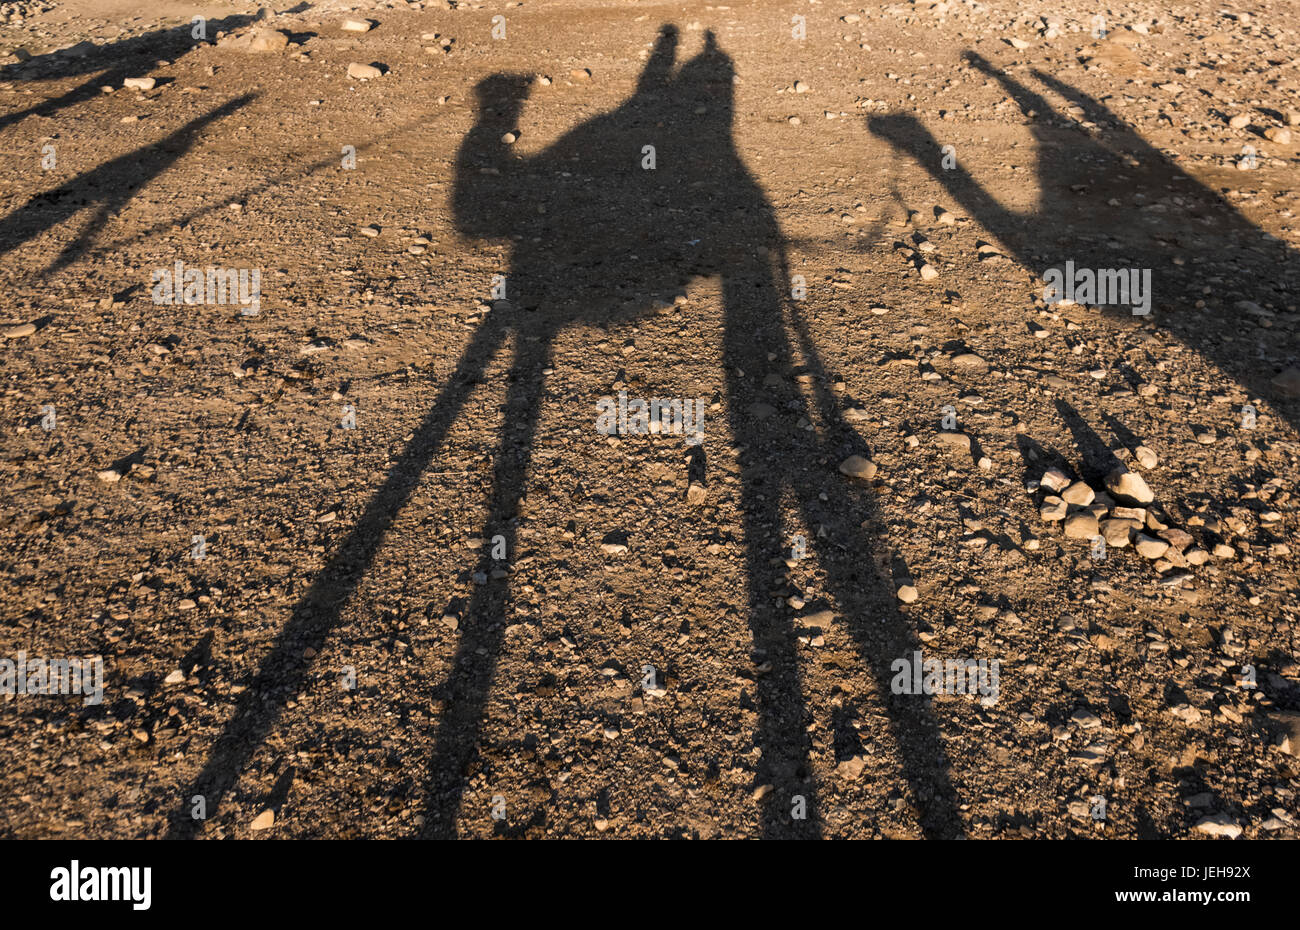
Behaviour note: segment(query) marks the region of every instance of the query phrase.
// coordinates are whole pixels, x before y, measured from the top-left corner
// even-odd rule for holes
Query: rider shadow
[[[944,170],[941,144],[913,115],[900,113],[868,119],[868,129],[920,163],[977,222],[1013,250],[1016,261],[1039,277],[1072,261],[1076,269],[1150,269],[1153,298],[1148,317],[1220,368],[1253,396],[1277,396],[1267,382],[1279,370],[1296,362],[1300,341],[1291,327],[1273,327],[1255,345],[1246,346],[1254,325],[1248,315],[1267,306],[1294,306],[1300,287],[1300,256],[1283,242],[1259,229],[1222,197],[1186,173],[1096,99],[1039,70],[1032,73],[1040,83],[1083,112],[1082,118],[1105,130],[1100,134],[1085,134],[1059,117],[1048,101],[973,52],[965,54],[972,67],[996,79],[1029,119],[1037,147],[1039,200],[1032,212],[1011,211],[980,186],[960,163]],[[1280,397],[1276,408],[1294,425],[1300,425],[1300,409]],[[1191,308],[1199,298],[1223,302],[1216,314]],[[1132,309],[1121,307],[1106,310],[1132,316]]]
[[[815,382],[813,398],[791,399],[780,414],[757,419],[750,409],[771,396],[763,383],[767,372],[789,373],[796,361],[785,323],[785,246],[772,209],[741,160],[731,136],[734,68],[709,32],[702,52],[675,70],[677,30],[665,26],[632,97],[616,109],[583,123],[535,156],[518,156],[501,138],[515,131],[530,81],[519,75],[497,74],[478,84],[478,120],[459,148],[453,197],[454,222],[464,235],[510,242],[507,294],[480,324],[433,407],[352,530],[298,605],[185,797],[203,793],[213,811],[283,713],[284,700],[266,701],[266,694],[292,695],[307,681],[313,648],[318,653],[388,531],[494,356],[510,342],[511,364],[485,538],[504,536],[507,552],[514,552],[519,509],[536,435],[545,378],[559,331],[568,326],[614,326],[652,313],[656,297],[696,277],[721,276],[725,307],[724,353],[731,434],[746,450],[740,466],[749,619],[755,653],[761,651],[772,670],[756,678],[760,759],[754,785],[773,785],[760,810],[762,833],[770,837],[815,837],[821,835],[796,634],[787,608],[778,610],[768,592],[780,584],[787,539],[794,533],[778,507],[783,497],[792,497],[806,526],[824,526],[828,545],[817,553],[829,579],[828,593],[849,630],[889,714],[900,761],[927,836],[952,836],[962,831],[940,733],[923,698],[891,694],[891,661],[921,647],[901,614],[870,537],[883,529],[867,486],[849,487],[833,466],[849,453],[866,453],[863,442],[840,421],[828,378],[803,319],[790,307],[798,347]],[[428,769],[424,837],[452,837],[503,643],[509,581],[494,577],[472,594],[448,677],[438,691],[445,700]],[[181,810],[173,820],[171,837],[193,836],[199,828]],[[793,428],[800,416],[828,424],[820,435]],[[646,145],[655,145],[656,170],[643,170]],[[806,819],[791,816],[797,795],[806,800]],[[494,567],[484,551],[483,573]]]

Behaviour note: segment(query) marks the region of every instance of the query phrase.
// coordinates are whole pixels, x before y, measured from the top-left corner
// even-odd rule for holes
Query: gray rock
[[[1057,522],[1065,519],[1068,507],[1065,501],[1053,495],[1049,495],[1044,500],[1040,508],[1040,517],[1046,522]]]
[[[1061,493],[1061,497],[1069,504],[1082,507],[1092,503],[1095,497],[1095,493],[1092,488],[1082,481],[1076,481],[1068,487]]]
[[[988,370],[988,363],[980,356],[974,353],[960,353],[952,358],[953,367],[973,371],[984,372]]]
[[[1199,832],[1212,836],[1235,839],[1243,833],[1242,828],[1234,821],[1222,813],[1208,815],[1200,819],[1195,825],[1193,829]]]
[[[1040,480],[1040,486],[1058,493],[1070,485],[1070,479],[1062,470],[1053,468],[1046,471]]]
[[[1277,744],[1281,751],[1293,756],[1300,756],[1300,713],[1291,711],[1279,711],[1268,715],[1268,723],[1278,733]]]
[[[1065,535],[1070,538],[1081,539],[1090,539],[1098,535],[1098,521],[1090,512],[1082,511],[1071,515],[1065,520],[1064,529]]]
[[[1154,560],[1163,556],[1170,547],[1166,541],[1148,536],[1144,533],[1138,533],[1135,542],[1135,546],[1140,555],[1147,559]]]
[[[218,42],[218,46],[249,52],[267,52],[283,50],[288,44],[288,35],[282,31],[262,27],[240,35],[233,35],[224,37]]]

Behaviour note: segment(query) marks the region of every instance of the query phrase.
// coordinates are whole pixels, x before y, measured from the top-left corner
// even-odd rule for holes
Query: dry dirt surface
[[[728,4],[598,1],[248,4],[35,0],[0,4],[0,695],[0,837],[1297,838],[1300,761],[1296,480],[1300,458],[1300,65],[1295,2],[1113,3],[734,1]],[[640,402],[657,398],[672,418],[648,430]],[[85,677],[50,675],[74,658]]]

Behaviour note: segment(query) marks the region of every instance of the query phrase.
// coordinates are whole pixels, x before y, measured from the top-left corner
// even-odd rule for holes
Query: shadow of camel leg
[[[760,419],[753,416],[750,407],[761,400],[763,373],[773,365],[767,361],[768,348],[780,335],[780,301],[767,268],[754,264],[726,277],[724,284],[726,327],[724,354],[733,440],[745,448],[741,464],[741,504],[748,590],[748,613],[757,664],[771,663],[771,670],[755,678],[759,719],[756,741],[761,752],[755,784],[775,787],[761,807],[761,834],[767,838],[818,838],[821,830],[810,763],[811,744],[806,728],[809,716],[802,693],[796,636],[791,619],[775,606],[771,591],[782,584],[783,561],[790,553],[781,514],[782,470],[790,465],[780,453],[789,449],[788,422],[784,415]],[[796,795],[806,798],[806,819],[794,818]]]
[[[876,693],[887,714],[903,774],[919,812],[918,821],[926,838],[952,838],[963,834],[956,795],[950,779],[950,765],[939,727],[925,695],[894,695],[891,690],[893,660],[910,657],[923,647],[906,617],[898,610],[892,581],[877,570],[875,549],[886,548],[875,540],[885,540],[886,529],[867,491],[850,492],[831,480],[825,490],[829,501],[819,500],[816,485],[802,484],[796,488],[807,525],[823,524],[839,545],[819,547],[819,562],[828,577],[828,589],[876,685]]]
[[[233,715],[214,744],[202,771],[189,787],[173,815],[167,838],[180,839],[195,837],[204,823],[187,816],[192,796],[203,795],[210,816],[216,812],[224,794],[233,787],[247,763],[281,715],[286,702],[301,689],[314,662],[302,656],[308,646],[320,654],[326,637],[340,621],[342,610],[372,562],[396,514],[409,499],[478,380],[504,342],[507,324],[491,315],[479,327],[435,403],[358,520],[294,610],[248,688],[241,695]]]
[[[956,794],[951,782],[949,761],[938,724],[925,696],[892,694],[893,660],[910,657],[922,647],[908,619],[898,610],[893,580],[882,573],[877,564],[889,557],[888,528],[868,488],[851,486],[837,476],[831,481],[803,481],[795,485],[808,527],[823,523],[841,545],[819,548],[820,561],[847,626],[876,683],[877,693],[889,717],[904,775],[920,812],[919,821],[926,838],[949,838],[964,835]],[[802,461],[836,463],[849,453],[867,454],[859,435],[841,420],[838,402],[827,388],[831,382],[805,321],[794,307],[793,326],[803,359],[813,377],[813,404],[827,434],[802,454]],[[823,483],[828,500],[821,501],[818,493]],[[813,409],[804,413],[813,422]]]
[[[504,636],[510,579],[490,580],[476,590],[465,613],[465,623],[447,681],[442,690],[447,702],[438,726],[426,784],[426,823],[420,838],[453,838],[464,788],[465,770],[475,751]],[[524,492],[541,405],[544,371],[550,361],[554,334],[548,329],[529,340],[529,329],[521,328],[518,332],[499,446],[495,461],[496,472],[488,524],[481,535],[486,540],[497,534],[505,537],[508,558],[516,556],[516,511]],[[490,560],[480,570],[491,572]]]
[[[758,679],[761,760],[758,782],[777,786],[763,812],[764,836],[819,836],[819,812],[814,810],[806,704],[801,692],[798,651],[792,621],[771,606],[770,590],[779,584],[778,567],[789,553],[779,509],[783,492],[790,490],[810,532],[823,524],[837,544],[820,546],[820,563],[830,581],[828,591],[874,681],[880,701],[888,713],[904,777],[920,810],[921,826],[927,837],[955,836],[962,832],[941,735],[924,697],[891,694],[891,662],[920,648],[919,641],[897,607],[892,582],[874,566],[872,536],[884,539],[884,528],[867,491],[850,491],[836,472],[828,482],[823,457],[834,463],[843,457],[825,441],[792,426],[801,413],[812,423],[815,405],[825,423],[840,424],[822,362],[806,328],[796,316],[796,331],[804,360],[814,375],[817,394],[812,405],[800,397],[790,410],[784,397],[758,396],[766,371],[784,374],[795,364],[782,313],[784,303],[768,268],[753,262],[724,281],[727,314],[725,356],[734,437],[746,450],[742,468],[742,496],[754,647],[764,650],[773,670]],[[792,819],[791,794],[807,791],[809,818],[803,822]],[[750,418],[749,405],[761,399],[782,410],[764,419]],[[862,442],[846,427],[842,435],[858,448]]]
[[[122,208],[138,191],[161,175],[192,147],[210,125],[237,111],[255,99],[255,94],[243,94],[186,123],[158,142],[145,145],[84,172],[53,189],[32,196],[21,206],[0,219],[0,257],[23,246],[92,205],[97,207],[95,214],[63,249],[57,259],[43,273],[49,275],[85,254],[111,215]]]
[[[962,832],[941,734],[927,704],[917,696],[891,694],[892,661],[920,648],[919,641],[897,607],[891,581],[874,566],[872,536],[884,539],[884,527],[866,490],[849,490],[838,473],[828,481],[822,459],[836,462],[843,457],[830,443],[791,426],[801,412],[812,422],[815,410],[805,401],[755,424],[742,420],[767,370],[784,374],[794,361],[774,285],[753,286],[768,271],[755,268],[728,281],[726,362],[732,398],[733,432],[748,449],[743,475],[752,612],[756,645],[767,650],[774,667],[768,684],[760,683],[762,722],[759,736],[765,762],[759,778],[770,780],[773,766],[809,772],[805,719],[790,719],[790,708],[802,709],[797,670],[798,657],[791,623],[763,606],[773,573],[771,559],[785,557],[778,509],[782,491],[791,489],[810,532],[823,524],[837,544],[820,546],[820,563],[828,578],[828,591],[869,671],[888,716],[905,778],[921,811],[920,822],[926,837],[955,836]],[[815,405],[824,423],[840,424],[821,359],[802,320],[795,316],[795,327],[803,357],[814,376]],[[766,835],[788,835],[793,827],[813,836],[816,825],[791,822],[788,798],[777,794],[763,814]],[[854,451],[864,451],[856,434],[845,428],[841,434]],[[742,310],[757,299],[757,317]]]
[[[18,111],[0,116],[0,130],[22,121],[26,117],[35,115],[47,118],[51,118],[62,109],[87,100],[98,99],[103,95],[102,86],[119,87],[123,79],[132,73],[130,68],[115,68],[92,77],[76,87],[56,98],[43,101],[24,110]]]

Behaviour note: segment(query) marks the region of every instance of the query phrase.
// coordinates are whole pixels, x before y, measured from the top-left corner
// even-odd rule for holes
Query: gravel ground
[[[1296,533],[1300,410],[1300,76],[1294,3],[1061,4],[736,2],[302,3],[292,7],[65,0],[0,4],[0,483],[0,658],[16,662],[65,658],[102,659],[102,702],[74,694],[0,694],[0,837],[938,837],[1297,838],[1300,734]],[[690,415],[646,431],[638,403],[659,398]]]

